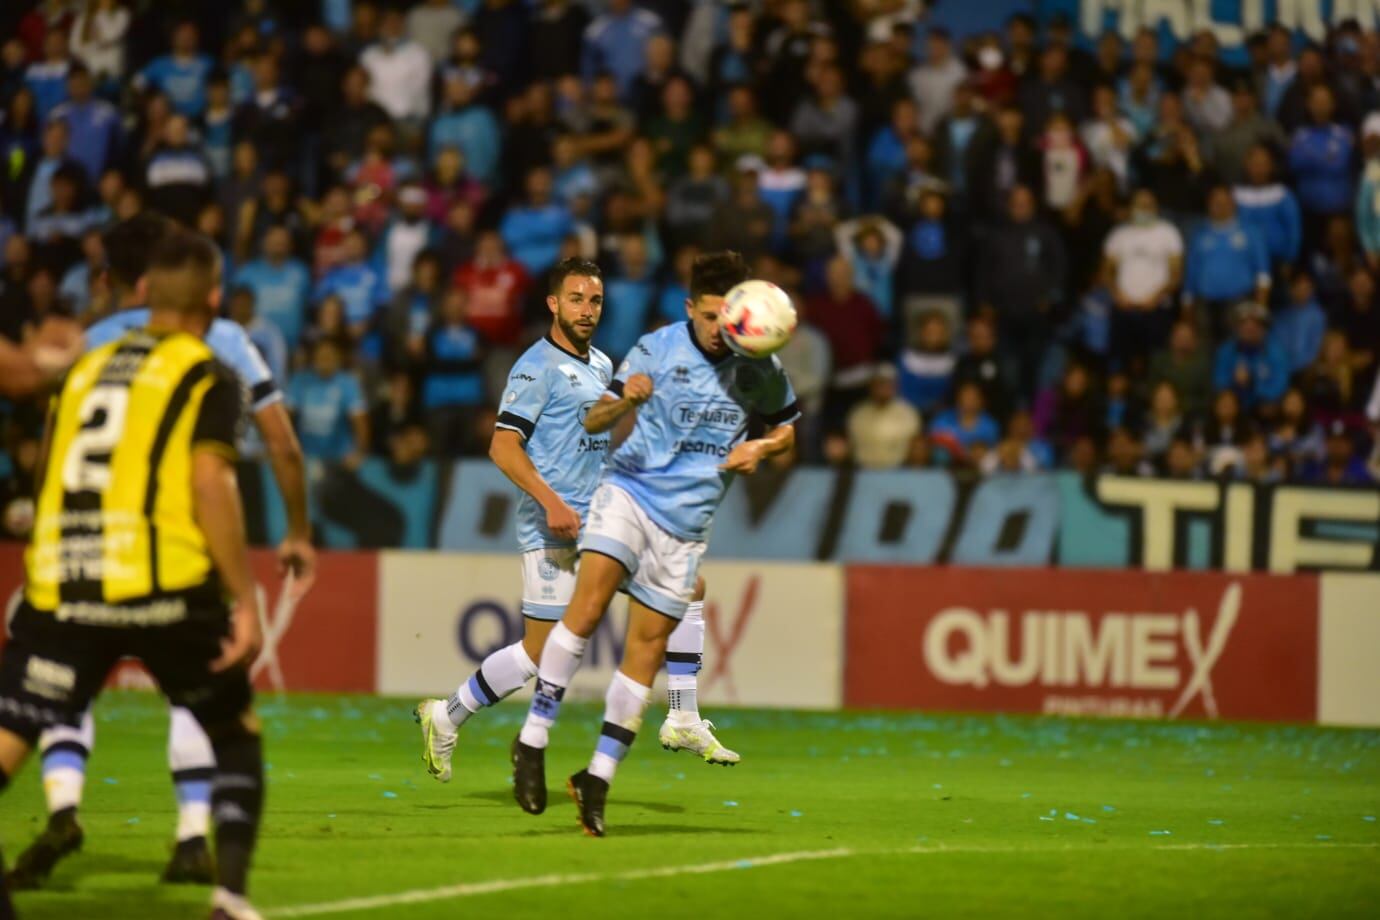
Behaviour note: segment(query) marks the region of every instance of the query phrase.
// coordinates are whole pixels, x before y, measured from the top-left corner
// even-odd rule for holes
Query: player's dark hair
[[[215,272],[220,260],[220,254],[215,244],[203,234],[180,229],[166,235],[156,243],[149,258],[148,271],[175,271],[190,269],[200,272]]]
[[[749,270],[746,262],[738,252],[728,250],[699,255],[694,262],[690,273],[689,296],[692,301],[704,296],[722,296],[735,286],[749,278]]]
[[[118,223],[103,234],[103,243],[109,273],[117,288],[132,289],[147,271],[151,252],[160,241],[172,231],[174,225],[166,218],[152,213],[141,213]]]
[[[575,257],[570,257],[560,261],[550,269],[548,276],[548,293],[553,296],[558,296],[561,292],[564,280],[569,276],[590,277],[602,280],[602,271],[596,263],[586,259]]]

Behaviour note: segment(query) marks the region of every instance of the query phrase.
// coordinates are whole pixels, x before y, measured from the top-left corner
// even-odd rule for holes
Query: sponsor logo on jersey
[[[516,373],[511,375],[510,380],[514,381],[535,382],[536,378],[535,377],[525,373]]]
[[[674,405],[672,409],[672,419],[674,424],[682,428],[708,427],[713,429],[734,432],[740,428],[745,420],[745,413],[739,406],[726,402],[682,402]]]
[[[722,458],[727,457],[731,450],[731,446],[711,442],[681,439],[676,442],[671,451],[675,454],[707,454]]]

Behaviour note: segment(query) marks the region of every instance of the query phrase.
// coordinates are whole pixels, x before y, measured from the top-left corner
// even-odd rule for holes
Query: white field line
[[[708,863],[655,867],[613,872],[554,874],[495,880],[405,891],[391,894],[291,906],[265,910],[263,916],[274,919],[314,916],[376,909],[526,889],[582,884],[634,881],[746,869],[808,861],[832,860],[861,856],[876,857],[929,854],[1037,854],[1077,851],[1082,852],[1133,849],[1145,852],[1145,848],[1112,844],[1041,847],[965,846],[934,845],[884,850],[858,850],[849,848],[789,852]],[[1196,851],[1201,850],[1337,849],[1378,849],[1378,843],[1286,842],[1262,843],[1188,843],[1155,845],[1148,850]]]

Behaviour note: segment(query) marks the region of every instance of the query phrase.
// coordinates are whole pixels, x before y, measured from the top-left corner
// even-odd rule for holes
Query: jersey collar
[[[690,340],[697,351],[712,365],[717,365],[730,356],[731,352],[727,352],[717,355],[711,353],[702,346],[695,334],[692,320],[686,320],[685,327]]]
[[[544,340],[554,348],[586,364],[590,363],[590,358],[588,354],[582,355],[565,348],[556,342],[549,332],[543,336]]]

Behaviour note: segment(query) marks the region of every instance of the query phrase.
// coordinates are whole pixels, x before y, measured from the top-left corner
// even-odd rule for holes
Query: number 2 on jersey
[[[128,401],[128,391],[125,387],[99,386],[90,391],[80,409],[81,427],[68,449],[63,469],[63,486],[67,492],[90,491],[102,491],[108,487],[111,479],[110,463],[113,451],[123,429]]]

